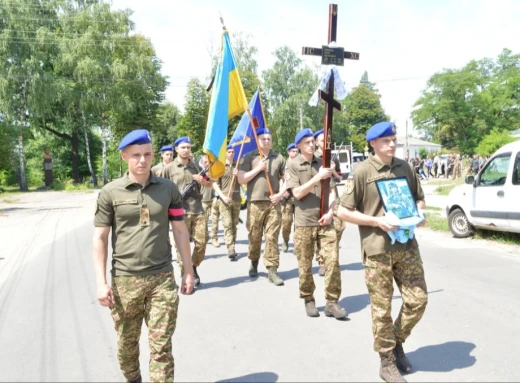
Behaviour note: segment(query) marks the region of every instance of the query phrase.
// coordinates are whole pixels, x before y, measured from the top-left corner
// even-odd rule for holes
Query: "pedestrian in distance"
[[[167,145],[162,147],[161,146],[160,150],[162,161],[158,164],[152,167],[152,171],[156,176],[160,176],[163,168],[171,162],[172,162],[173,158],[173,149],[172,145]]]
[[[246,225],[248,229],[249,252],[248,257],[251,262],[249,273],[249,277],[257,277],[262,238],[265,233],[264,264],[268,271],[268,280],[276,286],[281,286],[285,283],[278,274],[279,260],[278,240],[281,226],[281,211],[280,202],[285,192],[284,178],[286,162],[282,155],[271,150],[272,144],[272,138],[270,130],[266,128],[261,128],[256,131],[258,142],[258,149],[248,153],[240,159],[238,177],[239,184],[247,184],[248,213]],[[270,191],[269,182],[272,189]]]
[[[139,342],[143,320],[148,328],[148,339],[150,347],[150,381],[155,382],[174,382],[174,359],[172,353],[172,336],[175,330],[179,303],[178,290],[173,273],[171,245],[169,238],[169,223],[172,229],[174,241],[186,267],[181,281],[181,294],[191,294],[194,284],[193,271],[190,258],[189,234],[184,223],[181,195],[176,185],[169,180],[158,177],[151,172],[153,154],[150,134],[146,129],[133,130],[123,138],[119,146],[122,158],[128,165],[128,170],[124,176],[104,186],[99,193],[95,209],[93,245],[93,259],[97,285],[97,299],[101,305],[110,308],[117,335],[117,353],[119,365],[127,382],[142,382],[139,361]],[[112,254],[111,285],[107,283],[106,268],[110,232],[112,232]]]
[[[334,206],[336,202],[336,194],[333,187],[335,182],[331,177],[333,173],[333,168],[323,168],[319,159],[314,156],[315,148],[315,140],[311,129],[303,129],[295,136],[295,142],[301,154],[289,162],[288,169],[286,176],[287,188],[291,190],[295,200],[295,225],[294,244],[298,261],[300,298],[304,300],[306,314],[310,317],[318,317],[319,313],[316,307],[314,295],[315,285],[312,273],[312,262],[316,248],[323,250],[325,269],[325,292],[326,304],[324,312],[326,316],[342,319],[347,318],[347,313],[339,306],[338,301],[341,294],[341,275],[336,244],[337,238],[333,222]],[[329,209],[320,217],[321,185],[321,180],[329,181],[332,186],[329,199]]]
[[[183,205],[185,212],[184,220],[188,230],[189,235],[193,238],[194,246],[192,254],[192,263],[194,271],[195,286],[200,285],[200,277],[198,272],[198,268],[201,264],[205,256],[207,239],[206,234],[206,221],[202,201],[203,196],[201,192],[201,187],[211,188],[211,182],[206,175],[199,174],[202,170],[194,163],[191,151],[191,141],[189,137],[185,136],[179,138],[174,142],[174,146],[177,156],[171,163],[164,167],[161,176],[174,182],[182,193],[184,192],[183,201]],[[182,259],[178,259],[182,276],[184,271],[184,267]],[[188,190],[187,186],[191,184],[195,180],[193,187]]]
[[[282,201],[282,230],[281,228],[282,236],[282,251],[287,253],[289,244],[290,236],[292,229],[294,213],[294,199],[288,190],[284,194]],[[288,156],[286,166],[286,170],[288,166],[288,162],[292,160],[298,156],[299,151],[295,144],[291,142],[287,147],[286,151]]]
[[[375,180],[406,177],[416,204],[419,209],[425,208],[424,194],[417,174],[409,164],[395,156],[397,141],[395,124],[391,122],[381,122],[371,127],[367,132],[366,139],[374,149],[374,153],[356,169],[355,173],[350,174],[345,185],[338,212],[339,218],[358,225],[360,234],[363,263],[365,267],[365,282],[370,296],[374,342],[374,350],[379,353],[381,360],[380,377],[387,382],[406,382],[398,370],[410,373],[412,366],[403,349],[403,344],[424,314],[428,299],[423,266],[417,241],[415,237],[405,243],[395,242],[393,245],[387,232],[397,230],[396,226],[389,225],[385,219],[383,204],[378,192]],[[394,280],[400,290],[403,302],[398,317],[392,322],[391,309],[394,289],[393,284]]]

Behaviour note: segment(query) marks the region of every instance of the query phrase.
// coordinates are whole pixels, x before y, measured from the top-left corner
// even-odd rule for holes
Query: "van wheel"
[[[455,238],[466,238],[473,234],[473,229],[470,224],[464,212],[460,209],[454,209],[449,215],[448,220],[448,224],[451,231]]]

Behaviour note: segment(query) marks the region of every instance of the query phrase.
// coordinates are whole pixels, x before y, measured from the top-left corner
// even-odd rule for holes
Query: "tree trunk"
[[[108,182],[108,178],[107,159],[107,136],[104,118],[104,113],[102,113],[101,120],[102,144],[103,142],[102,149],[103,173],[103,180],[105,186]]]
[[[14,137],[10,135],[11,144],[9,148],[9,153],[14,171],[15,173],[17,183],[20,184],[20,175],[19,162],[17,161],[17,157],[14,149],[17,145],[15,137]]]
[[[79,143],[78,130],[76,126],[75,125],[72,129],[71,137],[72,151],[72,176],[75,184],[80,182],[79,175],[79,165],[78,161],[79,153]]]
[[[25,122],[25,101],[26,85],[25,81],[23,88],[21,96],[21,100],[22,102],[20,110],[20,118],[18,130],[18,149],[20,166],[19,171],[20,169],[20,180],[19,187],[20,185],[20,190],[25,192],[29,190],[28,189],[25,171],[24,147],[23,144],[23,130]]]
[[[87,127],[86,120],[83,110],[82,112],[83,128],[84,132],[86,149],[87,161],[90,173],[91,173],[91,181],[93,185],[97,187],[97,178],[93,170],[90,152],[89,141],[87,131]]]

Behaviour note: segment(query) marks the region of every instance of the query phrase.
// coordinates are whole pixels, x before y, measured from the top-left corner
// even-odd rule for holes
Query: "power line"
[[[78,22],[99,23],[118,24],[122,22],[122,20],[94,20],[90,18],[81,19],[77,19],[62,17],[59,16],[55,19],[46,19],[36,18],[14,17],[9,17],[9,20],[18,21],[27,21],[25,20],[34,21],[57,22],[63,23],[72,22]],[[2,17],[0,14],[0,20]],[[128,18],[129,22],[131,20]]]

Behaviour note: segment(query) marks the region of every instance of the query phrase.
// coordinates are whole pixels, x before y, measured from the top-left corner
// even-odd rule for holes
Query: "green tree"
[[[186,96],[185,97],[185,107],[184,113],[177,127],[177,136],[189,136],[192,141],[194,153],[195,152],[202,150],[206,128],[209,109],[210,96],[206,91],[205,87],[198,78],[192,78],[188,83]]]
[[[177,131],[178,125],[182,117],[179,109],[173,104],[169,102],[165,102],[159,106],[156,116],[150,130],[153,137],[153,143],[154,151],[157,152],[163,145],[171,145],[178,136]]]
[[[364,148],[367,144],[365,139],[367,130],[376,123],[390,119],[385,113],[380,101],[380,97],[375,91],[364,85],[361,84],[352,90],[342,103],[346,122],[344,126],[345,137],[349,137],[357,151],[364,151]]]
[[[375,83],[373,83],[369,81],[368,72],[366,71],[365,70],[360,80],[360,85],[363,85],[376,93],[378,93],[378,89],[376,88]]]
[[[483,138],[479,144],[476,148],[476,153],[486,156],[492,154],[501,147],[506,144],[514,141],[515,139],[509,135],[509,131],[506,129],[501,130],[497,128],[493,128],[490,133],[483,137]]]

